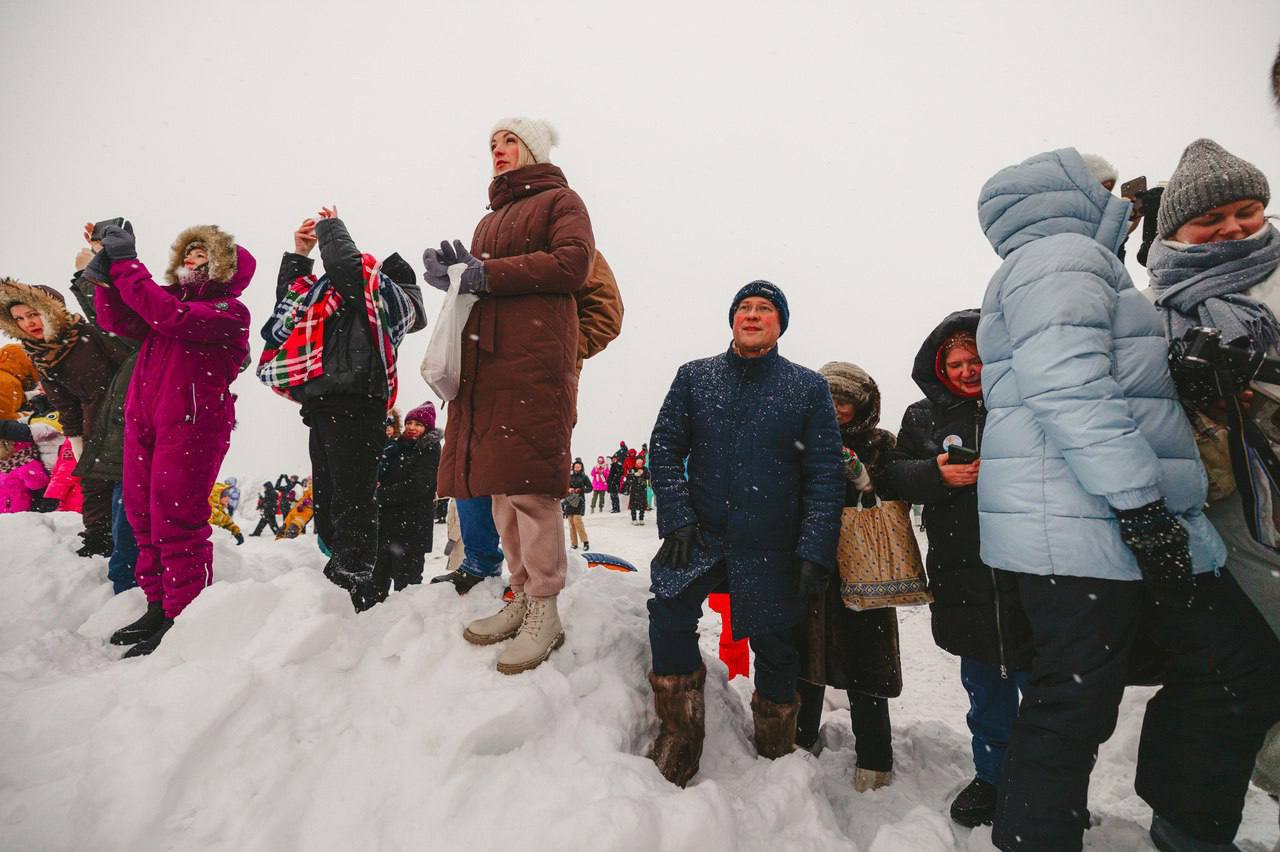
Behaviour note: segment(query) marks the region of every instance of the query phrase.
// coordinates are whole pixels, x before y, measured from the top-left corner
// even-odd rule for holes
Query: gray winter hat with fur
[[[1268,181],[1256,166],[1228,152],[1211,139],[1201,138],[1187,146],[1162,196],[1157,224],[1160,237],[1167,240],[1185,223],[1218,206],[1243,199],[1258,199],[1266,206],[1270,199]]]

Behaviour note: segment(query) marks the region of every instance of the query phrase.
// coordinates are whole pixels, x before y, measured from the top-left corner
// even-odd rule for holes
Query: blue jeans
[[[122,482],[116,482],[113,489],[111,509],[113,548],[108,564],[108,579],[112,582],[114,593],[118,594],[136,586],[134,570],[138,555],[138,548],[130,525],[125,514],[122,497]]]
[[[1004,763],[1012,725],[1018,714],[1020,693],[1026,686],[1030,677],[1030,672],[1009,672],[1007,679],[1001,679],[999,667],[967,657],[961,657],[961,681],[969,696],[970,708],[966,718],[972,737],[971,743],[976,777],[997,786],[1001,783]]]
[[[459,570],[476,577],[500,577],[504,555],[500,547],[500,541],[492,513],[492,499],[488,496],[465,499],[455,499],[455,503],[465,555]]]

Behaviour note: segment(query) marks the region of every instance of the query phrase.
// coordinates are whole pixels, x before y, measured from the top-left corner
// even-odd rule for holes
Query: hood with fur
[[[236,274],[238,267],[238,257],[237,248],[233,236],[221,230],[215,225],[196,225],[188,228],[181,232],[171,247],[170,261],[165,273],[165,280],[171,284],[179,284],[178,271],[182,266],[188,247],[195,242],[203,242],[209,257],[209,279],[214,282],[228,284]]]
[[[0,282],[0,331],[16,340],[32,340],[19,327],[12,317],[10,309],[13,305],[24,304],[38,312],[43,317],[45,340],[52,342],[59,340],[73,322],[72,314],[67,310],[64,300],[58,292],[47,286],[24,284],[13,279],[3,278]]]

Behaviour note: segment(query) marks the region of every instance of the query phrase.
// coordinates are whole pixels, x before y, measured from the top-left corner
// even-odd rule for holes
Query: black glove
[[[111,262],[137,258],[136,247],[136,241],[132,231],[119,226],[112,225],[104,229],[101,239],[102,251],[98,254],[107,254]]]
[[[704,540],[696,523],[675,530],[665,537],[662,545],[654,560],[659,564],[679,570],[686,568],[690,560],[693,546],[696,542],[698,547],[705,547]]]
[[[97,285],[109,285],[111,281],[109,270],[111,261],[105,250],[96,253],[81,273],[81,277]]]
[[[824,592],[830,583],[830,571],[822,566],[806,559],[800,559],[798,568],[797,591],[801,594],[807,596],[818,594]]]
[[[1188,545],[1189,537],[1186,530],[1169,510],[1163,498],[1157,501],[1133,510],[1115,510],[1120,522],[1122,539],[1135,555],[1144,580],[1157,598],[1182,606],[1190,606],[1195,592],[1192,561]]]
[[[234,536],[237,546],[244,545],[245,539],[242,533],[236,533]]]

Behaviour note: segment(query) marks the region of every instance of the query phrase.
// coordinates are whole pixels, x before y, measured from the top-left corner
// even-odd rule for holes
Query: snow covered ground
[[[655,526],[632,527],[624,515],[587,516],[593,549],[618,554],[642,567],[639,575],[589,569],[575,558],[561,606],[568,641],[535,672],[507,678],[493,670],[499,648],[475,648],[461,640],[463,622],[496,609],[501,588],[495,581],[459,598],[448,586],[418,586],[357,617],[344,594],[323,579],[314,537],[277,542],[265,536],[237,548],[228,534],[215,529],[217,583],[199,596],[152,657],[122,663],[107,636],[143,610],[140,591],[111,596],[103,559],[76,558],[75,516],[0,515],[0,848],[7,850],[296,850],[453,849],[590,850],[855,849],[875,852],[990,849],[990,829],[962,830],[947,820],[947,803],[972,774],[957,662],[933,647],[925,608],[900,611],[906,690],[892,705],[897,773],[892,787],[859,796],[849,785],[854,756],[842,696],[829,692],[822,754],[817,760],[802,752],[774,762],[756,758],[750,740],[749,681],[726,682],[715,652],[719,617],[709,611],[702,628],[708,665],[707,740],[700,775],[684,792],[667,784],[643,756],[657,729],[647,682],[646,566],[656,546]],[[1149,813],[1131,788],[1145,689],[1128,693],[1117,733],[1102,751],[1090,796],[1097,826],[1086,835],[1086,849],[1146,850]],[[1277,839],[1276,804],[1256,789],[1251,792],[1239,841],[1245,850],[1270,850]],[[439,573],[444,558],[433,555],[427,573]]]

